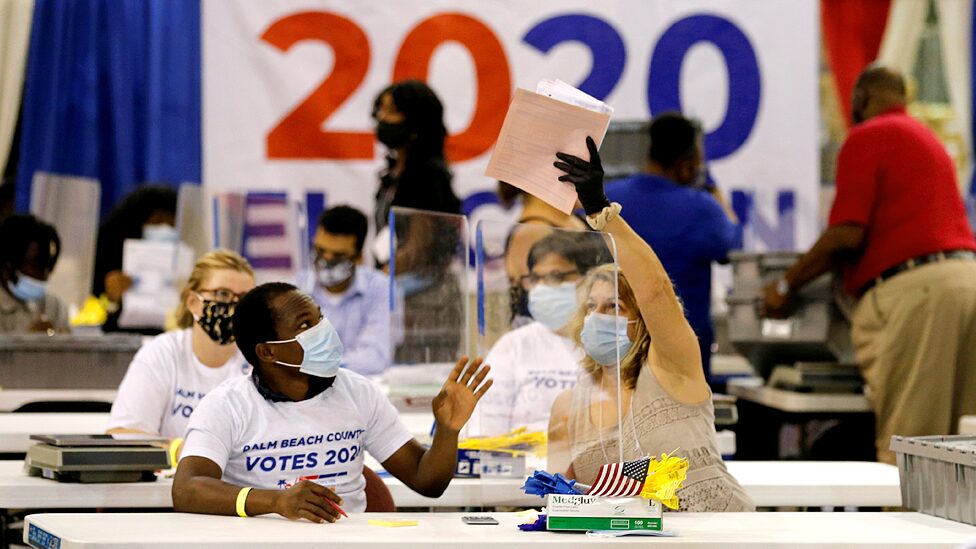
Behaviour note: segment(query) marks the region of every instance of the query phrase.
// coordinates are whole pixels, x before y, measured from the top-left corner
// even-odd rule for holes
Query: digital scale
[[[99,435],[31,435],[31,439],[39,442],[28,449],[25,461],[25,469],[28,474],[63,482],[97,483],[142,482],[156,481],[156,471],[171,468],[168,448],[169,440],[138,435]]]

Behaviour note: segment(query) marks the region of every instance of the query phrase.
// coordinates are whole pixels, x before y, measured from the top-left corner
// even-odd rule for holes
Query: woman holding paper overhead
[[[582,361],[584,371],[576,387],[560,395],[555,401],[549,427],[549,471],[566,473],[583,483],[592,483],[601,465],[635,459],[677,450],[676,455],[689,459],[688,477],[679,493],[681,511],[748,511],[755,506],[726,468],[717,449],[711,393],[704,375],[698,341],[689,325],[669,277],[655,253],[620,216],[621,204],[609,202],[604,192],[602,167],[595,143],[588,136],[589,161],[560,152],[554,166],[566,173],[559,179],[574,184],[591,228],[611,235],[615,243],[620,273],[610,264],[593,269],[580,284],[579,297],[580,307],[570,325],[570,333],[586,354]]]

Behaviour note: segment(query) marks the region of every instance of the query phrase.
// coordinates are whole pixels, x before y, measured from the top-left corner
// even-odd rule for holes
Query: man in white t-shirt
[[[192,416],[172,490],[175,511],[247,516],[276,512],[290,519],[304,518],[314,522],[333,522],[340,517],[336,504],[354,513],[365,510],[363,451],[368,451],[385,469],[412,489],[428,497],[438,497],[451,481],[456,466],[458,433],[491,383],[479,359],[467,365],[467,357],[461,358],[431,406],[438,424],[430,448],[424,450],[397,418],[397,412],[375,384],[356,373],[340,368],[343,347],[334,329],[311,298],[286,283],[268,283],[251,290],[237,305],[233,324],[237,345],[254,368],[252,376],[227,381],[205,397]]]

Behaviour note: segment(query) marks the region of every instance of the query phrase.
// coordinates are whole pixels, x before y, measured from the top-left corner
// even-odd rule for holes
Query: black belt
[[[858,295],[863,295],[876,285],[901,273],[915,268],[928,263],[938,262],[946,260],[955,259],[976,260],[976,252],[969,250],[952,250],[919,256],[908,260],[900,264],[885,270],[879,275],[861,287]]]

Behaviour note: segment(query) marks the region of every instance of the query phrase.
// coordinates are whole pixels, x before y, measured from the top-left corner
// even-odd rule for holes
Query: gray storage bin
[[[762,253],[744,252],[732,252],[729,256],[733,274],[733,295],[748,296],[757,295],[764,286],[779,279],[799,258],[802,254],[795,252],[766,252]]]
[[[129,334],[110,334],[94,336],[22,334],[0,336],[0,387],[8,389],[117,389],[134,355],[141,345],[142,336]]]
[[[773,252],[769,253],[730,253],[733,275],[733,285],[728,299],[728,335],[730,343],[741,353],[749,357],[756,351],[761,351],[774,358],[775,363],[791,364],[797,361],[823,361],[852,362],[853,356],[848,324],[834,302],[831,275],[824,275],[803,288],[797,296],[798,306],[793,316],[785,320],[764,319],[760,316],[761,292],[765,286],[780,279],[801,255],[794,252]]]
[[[976,436],[960,435],[956,436],[931,436],[909,437],[893,436],[889,448],[896,453],[899,472],[903,506],[920,512],[969,524],[976,525]]]
[[[735,297],[757,297],[765,286],[780,279],[793,264],[803,255],[796,252],[766,252],[762,253],[742,252],[734,252],[729,255],[733,276],[731,295]],[[799,294],[804,300],[832,301],[831,274],[826,274],[804,286]]]

